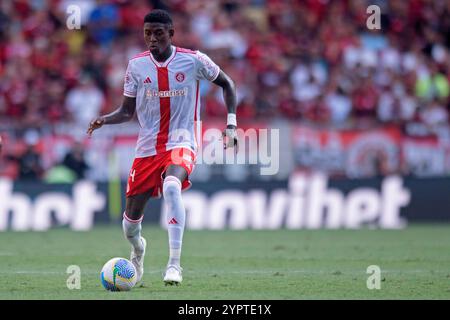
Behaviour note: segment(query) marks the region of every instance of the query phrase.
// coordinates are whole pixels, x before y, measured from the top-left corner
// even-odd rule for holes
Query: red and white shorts
[[[182,183],[182,190],[188,189],[191,185],[189,178],[189,176],[193,171],[195,163],[195,154],[190,150],[186,148],[176,148],[156,155],[142,158],[135,158],[130,173],[127,184],[126,197],[148,192],[152,189],[153,191],[151,195],[152,198],[159,198],[162,193],[164,173],[170,165],[178,165],[183,167],[187,171],[188,176]]]

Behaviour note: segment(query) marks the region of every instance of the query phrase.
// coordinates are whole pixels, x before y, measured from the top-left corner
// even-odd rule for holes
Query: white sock
[[[163,188],[163,194],[167,208],[168,235],[169,239],[169,249],[170,247],[168,265],[173,265],[180,266],[180,261],[183,235],[185,224],[185,210],[181,195],[181,183],[179,179],[173,176],[168,176],[164,179]]]
[[[144,250],[143,245],[141,239],[141,230],[142,228],[141,223],[143,219],[143,215],[140,219],[136,220],[133,220],[126,216],[125,212],[123,215],[123,219],[122,224],[124,234],[127,239],[131,244],[136,252],[141,252]]]

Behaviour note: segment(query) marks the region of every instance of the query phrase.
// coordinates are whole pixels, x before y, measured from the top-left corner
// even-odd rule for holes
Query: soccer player
[[[183,235],[185,224],[185,210],[180,192],[190,186],[189,176],[194,168],[200,125],[200,109],[199,80],[208,80],[223,88],[224,100],[228,111],[227,126],[223,133],[224,148],[237,147],[236,120],[236,91],[234,82],[204,53],[177,47],[172,44],[174,30],[171,16],[165,10],[154,10],[145,16],[143,29],[145,43],[149,50],[137,55],[129,61],[124,82],[124,96],[122,105],[112,113],[98,117],[90,123],[87,133],[90,137],[93,131],[107,124],[115,124],[129,121],[136,111],[140,128],[135,157],[128,180],[126,195],[126,209],[123,216],[123,232],[132,245],[131,260],[136,267],[138,282],[143,278],[146,241],[141,235],[141,226],[144,208],[149,198],[163,196],[168,209],[167,217],[169,246],[169,259],[164,276],[164,282],[170,285],[182,283],[182,270],[180,262]]]

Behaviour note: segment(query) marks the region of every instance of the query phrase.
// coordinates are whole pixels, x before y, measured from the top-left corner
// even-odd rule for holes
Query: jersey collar
[[[150,58],[152,61],[156,66],[157,67],[167,67],[168,64],[172,61],[175,56],[177,51],[175,46],[171,45],[172,51],[171,55],[163,62],[158,62],[153,56],[150,51]]]

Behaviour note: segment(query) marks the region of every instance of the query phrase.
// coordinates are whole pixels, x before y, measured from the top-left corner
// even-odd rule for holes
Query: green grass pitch
[[[74,232],[61,227],[44,233],[34,232],[0,232],[0,299],[175,299],[180,300],[199,299],[204,300],[227,299],[442,299],[450,299],[450,225],[415,225],[403,230],[292,230],[260,231],[185,231],[182,261],[184,281],[179,287],[165,287],[162,281],[162,275],[168,256],[167,232],[155,226],[144,226],[143,234],[149,243],[145,261],[144,287],[135,287],[131,292],[106,292],[101,285],[99,274],[102,266],[108,259],[118,256],[129,258],[129,245],[122,235],[121,226],[98,226],[89,232]],[[69,275],[66,271],[69,265],[78,265],[81,269],[81,290],[69,290],[65,284]],[[372,290],[367,289],[367,268],[371,265],[378,265],[381,269],[381,288]]]

